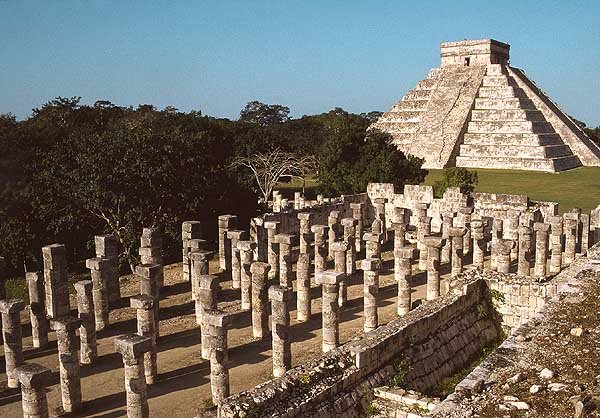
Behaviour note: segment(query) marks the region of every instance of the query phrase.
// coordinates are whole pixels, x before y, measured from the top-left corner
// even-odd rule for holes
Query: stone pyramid
[[[515,169],[555,172],[582,166],[600,166],[600,150],[570,118],[521,70],[508,65],[510,45],[489,39],[441,43],[441,66],[430,70],[427,78],[421,81],[387,112],[382,115],[371,127],[391,134],[394,143],[402,151],[425,159],[424,168],[465,167]]]

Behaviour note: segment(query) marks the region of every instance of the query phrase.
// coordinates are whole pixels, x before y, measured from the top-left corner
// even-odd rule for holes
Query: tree
[[[276,104],[270,105],[257,101],[252,101],[248,103],[240,113],[239,121],[244,122],[257,124],[263,127],[265,127],[289,121],[289,113],[290,111],[288,107]]]
[[[443,170],[443,176],[442,180],[435,182],[434,187],[433,185],[435,197],[441,198],[448,187],[459,187],[462,193],[469,193],[473,192],[475,187],[478,183],[478,176],[477,172],[468,170],[462,167],[454,167]]]

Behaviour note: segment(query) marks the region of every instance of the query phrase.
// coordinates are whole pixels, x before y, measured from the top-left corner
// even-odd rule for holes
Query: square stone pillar
[[[93,285],[91,280],[82,280],[75,283],[74,286],[77,295],[78,317],[81,321],[81,325],[79,329],[80,341],[80,360],[81,364],[92,364],[96,362],[98,356],[96,338],[96,329],[94,313],[94,308],[92,292]]]
[[[264,223],[264,228],[267,229],[267,261],[271,267],[269,271],[269,281],[279,277],[279,246],[276,241],[275,237],[279,232],[279,221],[268,221]]]
[[[293,289],[277,285],[273,285],[269,289],[268,293],[271,304],[272,353],[273,369],[273,376],[278,377],[283,376],[287,370],[291,369],[291,342],[289,337],[290,317],[289,311],[291,302],[293,299]]]
[[[441,236],[446,240],[445,244],[442,248],[440,258],[441,263],[446,263],[450,262],[451,245],[452,243],[451,239],[449,235],[449,230],[453,225],[453,220],[457,212],[447,211],[442,213],[442,221]]]
[[[25,303],[20,299],[4,299],[0,301],[0,312],[2,319],[2,327],[5,367],[7,378],[7,386],[10,388],[19,388],[19,380],[16,372],[16,368],[22,365],[24,361],[23,352],[21,323],[20,316],[20,312],[25,309]]]
[[[187,281],[191,281],[191,261],[189,257],[190,255],[191,249],[188,243],[189,240],[196,239],[201,239],[202,233],[202,227],[200,221],[183,221],[182,224],[182,231],[181,235],[182,241],[182,262],[183,276]]]
[[[335,210],[330,212],[328,219],[328,228],[329,226],[328,235],[328,258],[331,259],[333,258],[333,252],[331,247],[334,242],[340,239],[341,234],[340,227],[340,212]]]
[[[302,212],[297,214],[297,218],[300,220],[299,233],[301,237],[304,235],[309,235],[311,232],[312,221],[315,216],[311,213],[306,212]],[[308,244],[301,239],[300,242],[300,252],[306,254],[308,253]]]
[[[460,208],[457,214],[457,220],[458,224],[454,226],[465,227],[466,229],[465,235],[463,237],[463,255],[468,255],[471,251],[471,219],[474,209],[475,208],[466,206]],[[518,223],[518,217],[517,220]]]
[[[145,377],[144,354],[151,350],[152,346],[151,339],[134,334],[120,335],[115,340],[115,351],[122,355],[124,366],[125,384],[127,411],[127,418],[149,418],[149,411],[147,395],[147,389]]]
[[[28,287],[30,305],[30,318],[32,337],[33,348],[43,348],[47,346],[48,342],[49,323],[46,317],[45,301],[43,277],[42,272],[26,272],[26,279]]]
[[[202,298],[201,294],[204,288],[202,286],[204,276],[208,276],[209,268],[208,269],[209,259],[215,254],[210,251],[199,251],[191,253],[191,265],[192,269],[191,271],[192,275],[191,288],[192,298],[195,303],[196,322],[199,326],[201,324],[202,306]],[[214,283],[215,301],[216,299],[216,293],[220,287],[218,278],[215,276],[209,276],[215,278]],[[213,308],[211,304],[211,309],[216,308],[216,303]]]
[[[364,203],[350,203],[350,207],[352,211],[352,216],[356,221],[355,234],[356,252],[360,252],[362,248],[361,239],[362,241],[362,236],[364,228],[364,218],[363,214],[364,210]]]
[[[46,303],[45,302],[47,316],[51,318],[61,317],[70,313],[70,309],[68,289],[67,272],[66,249],[64,245],[60,244],[53,244],[42,248],[43,261],[44,265],[44,276]]]
[[[204,312],[218,309],[218,293],[220,289],[219,280],[219,276],[209,275],[202,275],[198,277],[194,277],[193,282],[196,289],[195,311],[196,315],[196,320],[201,329],[201,357],[207,360],[210,360],[210,336],[207,328],[203,326],[203,318]]]
[[[86,267],[90,269],[92,285],[92,293],[96,331],[104,330],[109,324],[109,282],[114,280],[114,268],[112,260],[108,258],[96,258],[86,259]]]
[[[250,267],[253,261],[253,254],[256,244],[251,241],[240,241],[236,244],[240,252],[241,268],[241,306],[242,310],[250,310],[252,306],[251,300],[252,294],[252,288],[251,290],[252,283]],[[291,265],[290,267],[290,274],[291,272]]]
[[[383,198],[375,198],[373,201],[373,206],[375,217],[381,224],[381,230],[379,233],[383,235],[383,243],[387,242],[387,230],[386,219],[385,206],[387,199]],[[374,231],[371,232],[377,233]]]
[[[353,218],[344,218],[340,221],[343,227],[343,239],[348,245],[348,249],[346,252],[346,271],[347,275],[353,275],[356,271],[356,251],[355,236],[356,220]]]
[[[322,285],[322,348],[323,352],[327,352],[335,348],[339,345],[339,317],[338,296],[339,284],[343,279],[344,274],[331,270],[327,270],[322,272],[316,273],[315,279],[317,284]]]
[[[155,323],[157,339],[160,334],[159,317],[160,308],[159,303],[159,289],[158,285],[162,280],[160,279],[163,274],[163,269],[161,265],[155,264],[144,264],[136,266],[136,274],[139,278],[140,282],[140,294],[153,298],[154,304],[154,309]]]
[[[79,411],[82,403],[80,374],[78,341],[76,335],[76,330],[81,326],[82,320],[67,316],[50,320],[51,328],[56,332],[58,349],[60,380],[63,410],[68,413],[73,413]]]
[[[136,310],[137,324],[137,335],[151,339],[151,348],[144,353],[144,374],[146,384],[154,384],[158,374],[157,369],[157,346],[156,323],[154,315],[154,305],[155,301],[152,297],[145,295],[138,295],[130,298],[130,306]]]
[[[372,233],[366,233],[363,235],[363,239],[365,242],[365,258],[381,258],[381,239],[382,239],[381,235]]]
[[[580,216],[581,226],[582,230],[581,237],[581,254],[586,253],[588,249],[590,240],[590,215],[583,213]]]
[[[121,298],[119,278],[119,246],[117,238],[113,235],[110,234],[104,235],[95,236],[95,246],[96,258],[107,259],[106,265],[102,267],[103,272],[102,274],[105,278],[109,305],[114,304],[119,302]]]
[[[364,324],[363,328],[365,333],[375,330],[378,326],[378,305],[379,283],[379,270],[381,267],[381,260],[377,258],[372,258],[368,259],[363,259],[361,263],[361,268],[363,271],[363,294],[364,316]]]
[[[230,395],[229,376],[229,365],[227,337],[228,329],[231,325],[232,321],[231,315],[221,311],[214,310],[204,312],[202,326],[207,328],[209,339],[210,366],[211,374],[210,379],[213,404],[218,405]]]
[[[46,392],[46,388],[49,383],[51,376],[51,370],[38,364],[32,363],[25,363],[15,370],[17,377],[21,385],[23,418],[49,418],[49,413]]]
[[[497,261],[497,244],[498,240],[503,238],[503,220],[499,218],[493,218],[492,229],[491,247],[490,268],[493,270],[497,270],[496,259]]]
[[[563,265],[567,266],[573,263],[575,259],[577,241],[577,237],[579,218],[578,214],[573,212],[568,212],[563,214],[563,229],[565,237],[565,249],[563,261]]]
[[[231,271],[231,262],[232,252],[231,243],[227,236],[227,232],[236,228],[238,221],[238,217],[234,215],[220,215],[218,218],[218,228],[219,250],[219,255],[220,269],[223,271]]]
[[[163,266],[164,263],[163,258],[163,227],[145,227],[142,231],[142,235],[140,239],[140,246],[139,251],[141,264],[155,264]],[[159,291],[163,287],[164,275],[162,275],[158,284]]]

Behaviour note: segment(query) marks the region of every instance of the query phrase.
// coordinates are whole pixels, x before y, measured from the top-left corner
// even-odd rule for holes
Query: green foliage
[[[312,379],[310,374],[303,374],[298,377],[299,382],[303,385],[306,386],[310,385]]]
[[[377,407],[372,404],[371,404],[367,406],[367,407],[364,411],[364,412],[361,416],[361,418],[371,418],[379,414],[381,412],[380,411]]]
[[[435,197],[441,198],[448,187],[459,187],[462,193],[468,193],[473,192],[475,187],[478,183],[478,176],[477,172],[468,170],[462,167],[454,167],[443,170],[443,178],[433,185]]]
[[[406,377],[410,369],[410,362],[406,359],[402,359],[395,362],[394,366],[396,373],[392,379],[391,386],[394,387],[401,387],[404,385]]]
[[[244,122],[257,124],[263,127],[285,122],[289,120],[289,114],[290,110],[288,107],[280,105],[270,105],[257,101],[250,101],[240,113],[239,121]]]

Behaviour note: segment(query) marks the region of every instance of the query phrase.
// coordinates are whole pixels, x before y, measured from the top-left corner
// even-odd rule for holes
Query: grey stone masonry
[[[503,220],[499,218],[494,218],[493,220],[492,227],[491,248],[490,267],[492,270],[496,270],[497,241],[503,237]]]
[[[328,234],[329,227],[324,225],[314,225],[311,227],[311,231],[314,235],[314,269],[316,273],[326,270],[326,263],[327,259],[328,249],[327,243],[325,238]]]
[[[406,237],[406,224],[399,222],[394,222],[391,224],[391,228],[394,232],[394,250],[405,246],[406,242],[405,235]]]
[[[371,233],[366,233],[363,235],[363,239],[365,242],[365,258],[381,258],[381,237],[379,234]]]
[[[250,310],[252,306],[251,297],[252,299],[252,283],[250,267],[253,261],[253,252],[256,247],[255,243],[251,241],[239,241],[237,245],[239,252],[240,250],[241,272],[241,306],[242,310]],[[291,264],[290,266],[290,274],[291,272]]]
[[[227,232],[236,228],[238,221],[238,217],[234,215],[220,215],[218,218],[218,229],[219,251],[219,263],[221,271],[231,271],[231,262],[232,252],[231,243],[227,236]]]
[[[378,305],[379,283],[379,270],[381,267],[381,261],[377,258],[372,258],[368,259],[363,259],[361,263],[361,268],[363,271],[363,289],[364,311],[364,332],[369,332],[376,329],[379,325],[378,320]]]
[[[136,266],[136,274],[140,279],[140,294],[152,297],[154,301],[154,308],[153,306],[155,321],[157,340],[160,334],[159,317],[159,289],[158,284],[163,274],[163,269],[161,265],[155,264],[144,264]]]
[[[210,360],[209,343],[209,335],[206,328],[202,327],[204,311],[217,309],[218,303],[218,291],[220,290],[219,277],[212,275],[201,275],[196,280],[197,292],[196,307],[195,311],[196,315],[196,320],[201,329],[201,353],[203,359]]]
[[[438,298],[440,295],[440,275],[439,271],[440,263],[440,250],[444,245],[446,240],[444,238],[436,236],[427,236],[423,239],[426,245],[426,251],[428,255],[427,262],[427,300],[432,300]]]
[[[152,347],[152,343],[149,338],[140,336],[135,334],[120,335],[115,340],[115,350],[122,355],[124,366],[125,388],[126,393],[127,415],[128,418],[147,418],[150,416],[149,411],[146,380],[145,379],[144,353],[148,352]]]
[[[473,207],[464,206],[460,208],[457,214],[457,226],[466,228],[465,234],[463,238],[463,254],[466,255],[471,252],[471,218],[474,210]]]
[[[487,223],[483,220],[479,219],[475,219],[471,221],[471,226],[473,241],[473,264],[478,270],[482,271],[484,267],[484,258],[486,250],[487,244],[485,237],[484,230]]]
[[[362,245],[361,241],[364,227],[363,218],[364,203],[351,203],[350,208],[352,211],[352,217],[357,221],[355,231],[355,235],[356,251],[360,253]]]
[[[462,273],[463,269],[463,257],[464,259],[463,246],[464,241],[463,239],[466,233],[467,229],[466,227],[453,227],[449,229],[449,234],[452,241],[451,256],[451,272],[452,276]]]
[[[154,264],[162,266],[164,262],[162,253],[163,243],[163,231],[161,227],[145,227],[142,231],[142,235],[140,239],[140,246],[139,251],[141,264]],[[164,284],[164,275],[160,275],[158,283],[158,289],[160,290]]]
[[[331,259],[333,258],[332,246],[333,242],[337,241],[340,237],[341,234],[339,221],[340,213],[339,211],[330,211],[328,218],[328,258]]]
[[[547,261],[548,239],[548,234],[550,225],[545,223],[536,222],[534,225],[535,237],[535,251],[536,251],[535,255],[534,276],[537,277],[545,277],[547,274],[547,270],[546,265]]]
[[[588,214],[582,213],[580,216],[582,230],[581,237],[581,252],[582,254],[586,252],[589,246],[590,240],[590,215]]]
[[[519,247],[518,244],[519,237],[518,230],[519,227],[520,211],[510,210],[507,213],[507,217],[503,220],[503,224],[504,238],[509,239],[515,241],[516,245],[512,247],[510,258],[511,256],[511,260],[517,260],[518,258]]]
[[[530,276],[533,258],[532,237],[533,232],[531,227],[522,225],[518,229],[518,237],[519,241],[518,252],[518,269],[517,273],[521,276]]]
[[[112,261],[108,258],[101,258],[97,257],[86,260],[86,266],[90,271],[92,283],[92,292],[96,330],[99,331],[105,329],[109,324],[109,294],[108,283],[113,279],[113,268]]]
[[[240,250],[237,245],[239,241],[248,239],[248,235],[246,231],[240,230],[231,230],[227,232],[227,238],[231,244],[232,252],[231,266],[232,288],[237,289],[241,287],[241,259]]]
[[[91,280],[81,280],[74,284],[77,297],[78,317],[82,322],[79,329],[80,343],[80,364],[92,364],[96,362],[98,356],[96,338],[96,329],[94,313],[94,308],[92,292],[93,285]]]
[[[550,228],[551,226],[550,245],[551,255],[550,259],[549,272],[551,274],[556,274],[560,272],[562,267],[562,260],[563,248],[562,244],[563,228],[563,218],[560,216],[552,216],[549,218]]]
[[[303,212],[297,214],[297,218],[299,219],[300,223],[299,227],[300,241],[300,253],[307,254],[309,253],[310,243],[302,238],[310,236],[311,230],[312,220],[314,217],[313,213]]]
[[[348,244],[348,248],[346,252],[346,272],[349,276],[356,272],[356,243],[355,245],[356,237],[356,220],[353,218],[344,218],[340,221],[343,227],[343,240]]]
[[[311,286],[310,275],[310,254],[299,253],[298,260],[296,266],[296,278],[297,300],[297,308],[296,312],[297,316],[297,321],[304,322],[310,318],[311,314],[311,303],[310,290]]]
[[[20,299],[5,299],[0,301],[0,311],[2,318],[2,329],[4,349],[5,366],[7,378],[7,386],[10,388],[19,388],[19,381],[15,369],[24,363],[22,340],[22,334],[20,316],[20,312],[25,309],[25,303]]]
[[[346,254],[349,248],[349,246],[346,242],[342,241],[335,241],[331,247],[333,252],[334,262],[334,270],[344,275],[339,284],[338,305],[340,307],[347,305],[347,294],[348,290],[347,285],[346,258]]]
[[[181,235],[182,241],[182,262],[183,274],[184,278],[190,281],[191,279],[191,264],[190,255],[191,249],[189,241],[192,240],[200,239],[202,235],[202,226],[200,221],[183,221],[182,224],[182,231]]]
[[[53,244],[42,248],[44,267],[44,276],[47,316],[54,318],[60,317],[69,314],[70,310],[68,289],[66,251],[65,246],[61,244]]]
[[[420,245],[419,254],[419,259],[418,264],[419,270],[427,270],[427,246],[425,242],[425,237],[431,234],[431,217],[421,217],[418,221],[418,227],[417,232],[418,238],[417,247],[418,249]]]
[[[137,326],[137,334],[143,337],[149,338],[151,342],[151,346],[149,350],[144,353],[144,374],[146,384],[154,384],[157,376],[157,358],[156,335],[156,324],[154,316],[154,299],[146,295],[137,295],[130,298],[130,306],[136,310]]]
[[[62,403],[63,410],[68,413],[72,413],[79,410],[82,402],[78,343],[76,335],[76,331],[81,326],[82,320],[68,316],[65,316],[60,318],[52,319],[50,323],[52,329],[56,332],[58,349],[60,380]]]
[[[250,269],[252,276],[252,323],[253,337],[261,339],[265,338],[269,333],[267,303],[268,305],[268,289],[267,285],[268,279],[268,273],[270,269],[270,265],[267,263],[258,261],[252,263]]]
[[[292,247],[297,244],[298,238],[296,235],[288,234],[276,234],[275,240],[279,246],[279,282],[281,286],[292,287],[292,281],[293,277],[292,272]]]
[[[109,234],[103,235],[95,236],[95,246],[96,258],[108,259],[106,266],[102,268],[102,275],[105,276],[105,280],[109,304],[113,304],[119,301],[121,297],[120,291],[119,274],[119,246],[117,238],[114,235]],[[103,271],[106,267],[106,272]]]
[[[273,377],[279,377],[285,374],[285,372],[291,368],[291,342],[289,337],[290,319],[290,305],[293,298],[293,289],[277,285],[273,285],[269,289],[268,293],[271,304],[272,353],[273,371]]]
[[[403,316],[409,312],[411,308],[412,270],[411,262],[414,258],[416,253],[416,249],[412,247],[406,246],[394,250],[394,276],[398,286],[398,291],[397,312],[399,316]]]
[[[440,261],[445,264],[450,262],[451,248],[452,242],[449,235],[449,230],[453,225],[453,220],[457,212],[444,212],[440,215],[442,215],[442,229],[441,227],[442,238],[447,239],[441,251]]]
[[[269,279],[272,280],[279,277],[279,249],[278,245],[275,240],[275,236],[278,234],[280,221],[268,221],[264,223],[264,228],[267,229],[267,261],[271,267],[269,271]]]
[[[565,237],[565,248],[563,261],[563,265],[567,266],[573,263],[575,258],[577,233],[578,229],[579,217],[577,213],[573,212],[568,212],[563,214],[563,229]]]
[[[344,274],[331,270],[327,270],[322,272],[316,273],[315,278],[316,283],[322,286],[322,348],[323,352],[327,352],[335,348],[339,345],[339,316],[338,297],[339,283],[343,280]]]
[[[26,275],[27,286],[28,284],[30,318],[32,338],[33,348],[43,348],[47,346],[48,342],[49,323],[46,316],[44,289],[43,276],[41,272],[27,272]]]
[[[383,236],[384,243],[387,239],[387,235],[386,216],[385,210],[386,198],[374,198],[373,201],[373,207],[375,215],[375,218],[381,222],[381,230],[380,232]]]
[[[373,233],[379,235],[383,237],[383,229],[384,231],[383,224],[383,219],[381,218],[381,214],[376,214],[374,219],[371,225],[371,233]]]
[[[203,319],[203,327],[206,327],[209,335],[209,352],[211,376],[210,375],[212,399],[215,405],[219,405],[223,399],[227,398],[230,392],[228,362],[229,362],[228,353],[227,337],[228,329],[231,324],[232,316],[217,310],[211,310],[205,312]]]
[[[190,253],[191,267],[191,287],[192,299],[195,303],[196,322],[199,326],[201,323],[202,303],[199,294],[201,287],[202,276],[209,274],[209,260],[215,253],[211,251],[198,251]],[[217,291],[219,287],[219,283],[217,279],[215,282]]]
[[[497,271],[500,273],[509,273],[510,267],[511,257],[511,253],[516,244],[514,240],[508,239],[498,239],[497,244],[496,263]]]
[[[23,418],[49,418],[49,413],[45,387],[49,384],[51,376],[51,370],[38,364],[32,363],[25,363],[17,368],[15,371],[21,386]]]

